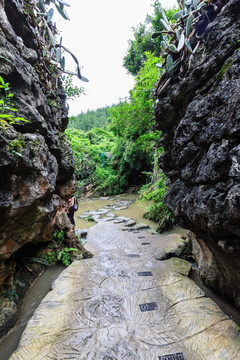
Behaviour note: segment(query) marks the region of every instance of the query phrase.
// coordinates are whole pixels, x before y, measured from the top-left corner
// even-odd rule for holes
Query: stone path
[[[59,278],[54,282],[52,290],[44,299],[29,322],[16,352],[11,356],[10,360],[46,360],[50,359],[87,360],[121,360],[125,359],[154,360],[232,360],[240,359],[240,328],[222,312],[212,300],[206,297],[201,289],[188,277],[190,266],[186,261],[176,258],[160,261],[156,259],[178,247],[183,241],[179,235],[154,235],[147,231],[128,231],[123,223],[116,222],[100,222],[89,230],[86,248],[96,254],[93,258],[75,262],[63,271]]]

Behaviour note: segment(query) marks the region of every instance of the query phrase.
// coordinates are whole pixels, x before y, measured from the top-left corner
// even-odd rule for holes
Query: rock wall
[[[183,79],[173,76],[170,87],[161,93],[156,109],[156,120],[158,128],[163,132],[162,143],[166,152],[160,158],[160,165],[172,183],[165,198],[166,203],[181,226],[191,230],[193,234],[195,254],[199,265],[201,277],[206,284],[220,291],[235,300],[236,306],[240,307],[240,142],[240,50],[240,0],[235,0],[224,1],[212,1],[211,7],[217,10],[215,16],[208,25],[202,37],[202,49],[196,56],[191,69],[186,72]]]
[[[56,67],[52,66],[47,57],[43,55],[44,42],[33,12],[34,1],[6,0],[0,0],[0,74],[5,82],[9,82],[10,90],[14,95],[13,100],[18,110],[17,115],[30,121],[9,125],[1,121],[0,128],[0,271],[0,296],[3,292],[5,285],[9,282],[16,268],[13,261],[15,253],[27,243],[36,244],[50,240],[53,233],[56,213],[75,190],[74,166],[71,148],[64,134],[68,121],[68,117],[65,98],[60,81],[56,76]]]

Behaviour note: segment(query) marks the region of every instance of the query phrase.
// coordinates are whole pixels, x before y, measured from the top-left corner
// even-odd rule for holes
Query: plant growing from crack
[[[26,118],[15,116],[19,109],[16,109],[12,99],[13,99],[14,94],[10,92],[10,90],[9,83],[4,81],[4,80],[0,75],[0,126],[4,128],[10,127],[8,126],[11,125],[18,124],[21,122],[29,122],[31,121],[24,119]]]
[[[80,69],[78,60],[74,54],[67,48],[62,44],[62,36],[59,43],[56,42],[55,36],[56,30],[52,23],[52,19],[54,14],[54,8],[47,9],[50,3],[54,4],[59,14],[66,20],[70,20],[65,8],[71,6],[63,0],[39,0],[33,3],[34,8],[37,19],[38,26],[44,39],[45,39],[45,43],[49,43],[49,47],[43,46],[42,53],[43,51],[43,57],[49,57],[52,65],[57,65],[60,73],[66,73],[70,75],[74,75],[84,82],[88,82],[88,79],[82,76]],[[65,69],[65,59],[64,52],[70,54],[76,64],[76,72],[69,71]]]
[[[73,248],[66,248],[68,247],[65,248],[58,253],[58,255],[57,259],[62,261],[62,262],[65,266],[69,266],[71,262],[71,253],[75,251],[79,251],[77,249]]]
[[[162,15],[161,23],[164,27],[164,31],[156,32],[151,36],[155,38],[163,34],[163,39],[161,43],[162,49],[161,56],[166,60],[161,64],[157,64],[155,65],[161,69],[162,73],[155,89],[155,97],[158,98],[163,91],[170,85],[173,75],[178,75],[180,78],[183,77],[186,70],[190,69],[195,56],[200,49],[200,45],[203,41],[201,36],[204,31],[203,30],[199,31],[200,25],[206,28],[207,25],[210,21],[208,15],[207,6],[213,6],[215,12],[218,10],[216,5],[212,4],[208,4],[208,0],[197,1],[199,0],[178,0],[180,9],[174,16],[177,22],[173,24],[168,20],[164,10],[161,11]]]

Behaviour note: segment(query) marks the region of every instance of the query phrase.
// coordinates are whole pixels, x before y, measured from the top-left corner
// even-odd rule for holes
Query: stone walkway
[[[10,360],[46,360],[50,359],[87,360],[121,360],[125,359],[154,360],[232,360],[240,359],[240,329],[229,317],[225,315],[211,299],[207,298],[201,289],[188,277],[190,266],[186,261],[176,258],[159,261],[166,253],[177,248],[183,241],[179,235],[157,235],[147,231],[128,231],[131,227],[117,222],[101,222],[90,229],[85,247],[96,255],[93,258],[75,262],[63,271],[58,279],[54,282],[52,290],[44,299],[29,322],[16,352],[11,356]]]

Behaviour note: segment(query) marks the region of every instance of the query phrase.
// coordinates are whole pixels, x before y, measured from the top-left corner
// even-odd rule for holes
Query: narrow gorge
[[[44,13],[44,4],[52,6],[58,1],[61,14],[66,3],[61,0],[0,0],[0,255],[0,338],[4,337],[16,322],[25,296],[30,286],[49,264],[46,260],[50,253],[49,246],[59,246],[58,261],[65,248],[76,251],[72,264],[60,274],[30,320],[12,360],[50,359],[115,360],[131,359],[138,360],[232,360],[240,357],[239,328],[237,322],[221,310],[189,277],[192,267],[197,268],[203,283],[235,306],[237,312],[240,308],[240,49],[240,0],[188,0],[191,14],[182,15],[182,19],[168,22],[161,13],[165,30],[154,33],[153,38],[164,35],[159,63],[154,59],[152,65],[160,76],[155,86],[149,93],[154,104],[148,101],[147,134],[141,131],[145,124],[126,124],[114,107],[115,133],[109,119],[104,119],[112,132],[94,128],[84,133],[69,125],[66,89],[61,78],[64,66],[60,51],[63,43],[56,44],[57,30],[48,13]],[[134,189],[144,186],[151,176],[151,191],[156,192],[161,180],[161,209],[171,225],[181,226],[168,233],[159,234],[145,224],[136,224],[134,219],[114,213],[127,208],[133,202],[126,197],[122,201],[119,194],[130,186]],[[68,199],[77,194],[80,204],[81,180],[91,196],[97,195],[107,202],[111,200],[107,195],[116,196],[116,204],[106,204],[103,208],[81,214],[73,227],[68,218],[66,208]],[[88,231],[86,246],[79,241],[82,231],[76,224],[82,220],[99,222]],[[114,143],[118,152],[115,158],[108,148]],[[80,69],[75,56],[70,52],[77,66],[76,75],[81,79]],[[134,107],[126,101],[128,111],[132,117]],[[96,145],[103,137],[105,142],[101,151]],[[51,244],[54,234],[62,234],[61,242],[57,237]],[[71,136],[77,144],[72,148],[69,140]],[[84,153],[90,143],[94,151]],[[120,134],[130,136],[120,142]],[[137,104],[137,91],[131,93]],[[102,117],[112,112],[107,108]],[[143,71],[141,80],[148,76]],[[136,146],[145,147],[144,153]]]

